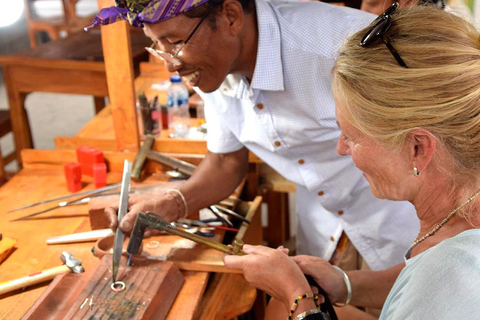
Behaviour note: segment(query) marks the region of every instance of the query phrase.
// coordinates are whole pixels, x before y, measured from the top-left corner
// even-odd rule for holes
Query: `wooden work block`
[[[74,162],[69,162],[64,165],[64,171],[65,177],[67,181],[75,181],[73,182],[81,181],[82,176],[80,163]]]
[[[82,189],[82,183],[81,181],[77,181],[67,180],[67,190],[71,192],[76,192]]]
[[[89,208],[89,215],[90,225],[92,230],[110,228],[110,224],[104,213],[105,206],[106,207],[119,202],[119,196],[115,195],[111,196],[96,197],[90,199],[88,206]]]
[[[89,176],[93,176],[93,169],[92,165],[99,163],[104,163],[104,156],[102,150],[85,146],[81,146],[76,149],[77,156],[77,160],[81,165],[82,174],[88,175]]]
[[[97,268],[91,272],[83,274],[65,274],[56,278],[23,317],[22,319],[44,319],[47,314],[49,320],[78,319],[103,319],[156,320],[165,318],[183,283],[183,276],[173,263],[147,260],[138,262],[133,266],[127,267],[123,257],[117,278],[125,283],[125,290],[118,292],[111,291],[112,276],[110,271],[111,267],[112,255],[106,255],[100,262]]]
[[[104,187],[106,186],[107,178],[107,168],[105,163],[97,163],[92,165],[93,181],[94,179],[95,188],[99,188]]]

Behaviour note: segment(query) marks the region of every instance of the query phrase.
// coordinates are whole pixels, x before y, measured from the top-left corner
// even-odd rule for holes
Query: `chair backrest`
[[[40,2],[40,0],[24,0],[28,29],[31,45],[34,48],[37,44],[37,37],[36,32],[41,31],[46,32],[51,40],[56,40],[60,38],[60,33],[63,32],[67,35],[73,33],[83,31],[83,28],[90,23],[93,18],[93,15],[85,17],[81,17],[77,15],[76,6],[79,0],[54,0],[61,5],[62,11],[60,15],[49,17],[41,17],[38,13],[35,7],[35,2]],[[43,0],[44,3],[47,0]]]
[[[16,159],[16,151],[14,150],[6,155],[3,155],[0,151],[0,185],[7,181],[7,173],[4,167],[11,162]],[[12,129],[10,117],[9,110],[0,110],[0,139],[12,131]]]

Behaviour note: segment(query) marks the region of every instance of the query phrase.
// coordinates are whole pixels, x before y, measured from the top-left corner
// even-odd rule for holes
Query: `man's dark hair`
[[[202,17],[211,6],[220,6],[225,0],[212,0],[195,8],[194,8],[185,12],[184,15],[191,18]],[[255,0],[238,0],[242,5],[243,10],[245,13],[249,13],[253,11],[255,7]],[[214,31],[216,28],[216,22],[215,15],[210,14],[207,20],[209,21],[210,26]],[[217,8],[212,11],[216,12]]]

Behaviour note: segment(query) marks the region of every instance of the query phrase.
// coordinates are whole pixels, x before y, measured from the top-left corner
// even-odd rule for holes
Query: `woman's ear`
[[[434,155],[437,149],[437,140],[435,136],[429,131],[424,129],[413,129],[408,135],[406,144],[407,150],[411,158],[412,166],[417,168],[420,173],[425,170],[431,162]]]

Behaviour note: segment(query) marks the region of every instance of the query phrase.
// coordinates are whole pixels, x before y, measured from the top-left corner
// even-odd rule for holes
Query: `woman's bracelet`
[[[301,300],[308,298],[313,298],[315,302],[316,306],[319,298],[320,297],[316,294],[310,293],[306,293],[302,295],[297,297],[290,308],[290,311],[288,316],[288,320],[291,320],[296,309],[297,309],[298,303]]]
[[[309,318],[312,318],[313,320],[313,317],[308,317],[311,315],[313,315],[321,313],[321,311],[317,309],[310,309],[312,310],[308,310],[296,316],[295,320],[301,320]]]
[[[188,208],[186,200],[183,194],[180,190],[176,189],[168,189],[164,192],[167,193],[171,193],[179,195],[183,203],[185,209],[184,212],[183,217],[186,217],[188,214]],[[183,215],[179,214],[179,218],[182,218],[182,216]],[[177,201],[175,196],[174,195],[175,201]],[[177,204],[179,204],[178,201]]]
[[[347,298],[345,303],[333,303],[334,305],[338,307],[342,307],[349,304],[350,301],[352,297],[352,289],[350,281],[348,275],[340,268],[338,266],[332,265],[334,268],[340,272],[342,276],[346,286],[347,290]]]

